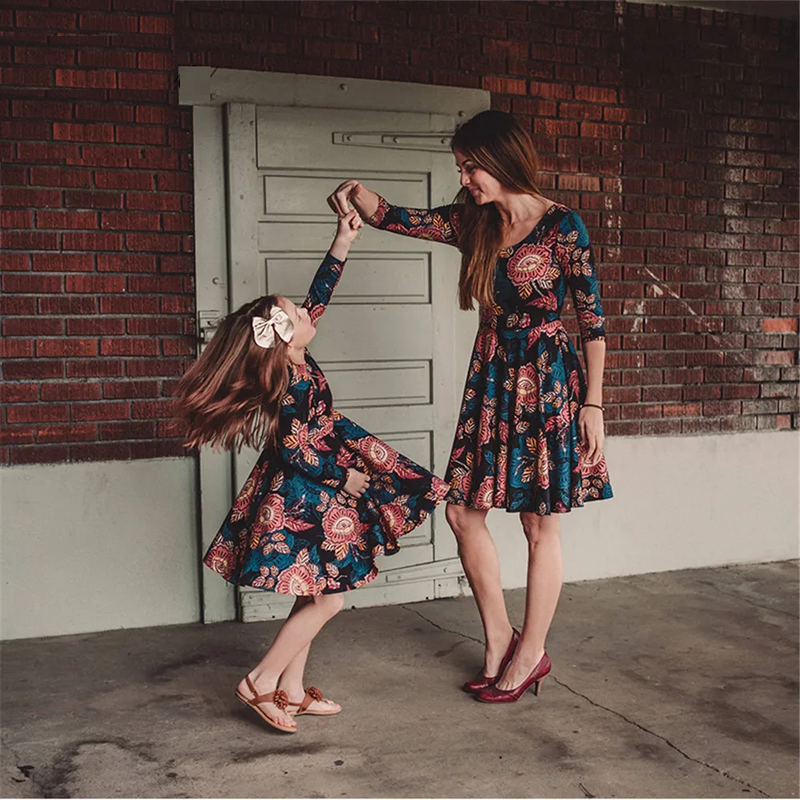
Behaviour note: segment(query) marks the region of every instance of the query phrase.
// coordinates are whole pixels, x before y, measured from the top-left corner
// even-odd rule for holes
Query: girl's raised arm
[[[323,260],[316,273],[302,307],[308,310],[312,324],[316,326],[332,296],[344,269],[344,262],[336,258],[329,252]]]

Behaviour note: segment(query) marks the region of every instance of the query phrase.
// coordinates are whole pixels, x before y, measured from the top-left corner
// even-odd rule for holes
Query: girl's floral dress
[[[583,342],[604,338],[605,329],[592,250],[585,225],[578,214],[562,204],[554,204],[525,239],[501,251],[496,266],[493,305],[480,308],[480,323],[470,363],[458,424],[446,477],[452,488],[448,501],[478,509],[503,508],[510,512],[564,513],[591,500],[611,498],[612,493],[604,456],[593,468],[584,461],[577,417],[586,392],[586,381],[575,350],[559,317],[567,291],[571,292]],[[375,214],[366,221],[377,228],[457,246],[461,205],[420,210],[392,206],[381,197]]]
[[[289,364],[290,384],[281,409],[278,448],[264,450],[204,558],[205,564],[230,582],[284,594],[304,596],[339,592],[363,586],[377,576],[376,556],[398,552],[398,538],[420,525],[449,491],[447,484],[334,410],[327,380],[311,356],[306,352],[304,365]],[[328,254],[319,268],[304,304],[316,326],[342,274],[344,264]],[[349,466],[367,474],[372,481],[363,498],[354,498],[343,491]]]

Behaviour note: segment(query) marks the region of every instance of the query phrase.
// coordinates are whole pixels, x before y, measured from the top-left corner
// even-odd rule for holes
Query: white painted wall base
[[[4,640],[134,627],[193,622],[200,619],[199,561],[197,540],[195,460],[175,458],[126,462],[19,466],[0,470],[2,493],[2,548],[0,552],[2,588],[2,624],[0,635]]]
[[[10,639],[198,621],[200,617],[199,555],[197,542],[195,462],[187,458],[146,461],[16,467],[0,470],[2,486],[2,638]],[[561,518],[566,580],[571,581],[688,568],[797,558],[800,515],[798,504],[800,432],[777,432],[710,436],[641,438],[617,437],[607,440],[607,454],[615,499],[590,504]],[[494,510],[488,517],[500,554],[505,588],[525,585],[526,547],[517,516]],[[457,592],[450,585],[437,592],[436,597]],[[218,576],[207,573],[207,579],[227,586]]]
[[[570,581],[730,564],[798,558],[800,463],[800,435],[798,431],[679,437],[612,437],[605,442],[614,499],[590,503],[561,517],[565,580]],[[500,553],[504,586],[510,588],[526,585],[526,547],[517,516],[494,510],[487,519]]]

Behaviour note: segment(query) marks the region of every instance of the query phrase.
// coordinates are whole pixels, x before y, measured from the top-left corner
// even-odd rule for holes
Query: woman
[[[452,205],[423,211],[393,206],[354,180],[343,182],[327,200],[340,216],[353,205],[367,223],[380,229],[455,245],[463,253],[458,293],[462,310],[480,304],[480,321],[446,478],[452,487],[446,517],[457,538],[460,555],[483,621],[486,639],[484,670],[463,688],[483,702],[514,702],[532,685],[536,694],[551,665],[544,644],[559,597],[563,575],[558,515],[592,500],[612,497],[603,450],[602,383],[605,357],[604,324],[592,251],[584,223],[576,212],[541,195],[537,185],[537,156],[530,136],[510,114],[486,110],[459,127],[450,143],[463,186]],[[529,545],[525,621],[520,635],[510,625],[501,587],[499,559],[485,520],[490,507],[518,513]],[[576,353],[558,316],[569,288],[578,318],[588,376],[584,376]]]

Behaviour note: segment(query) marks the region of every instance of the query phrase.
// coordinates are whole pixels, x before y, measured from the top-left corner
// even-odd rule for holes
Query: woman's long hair
[[[527,194],[540,195],[538,184],[538,158],[531,136],[512,115],[501,111],[490,110],[479,113],[457,128],[451,142],[451,150],[457,150],[491,175],[510,191]],[[462,187],[454,202],[464,206],[459,226],[458,241],[462,256],[459,284],[459,300],[461,309],[473,309],[473,298],[481,305],[493,306],[493,289],[495,268],[504,235],[502,220],[494,203],[478,205],[468,190]]]
[[[256,448],[275,445],[277,439],[280,405],[288,387],[288,345],[277,336],[275,348],[265,349],[255,343],[251,321],[254,316],[269,317],[270,309],[277,304],[277,296],[269,295],[244,305],[222,321],[211,341],[181,379],[176,391],[177,415],[186,425],[186,446],[198,448],[205,444],[228,450],[239,449],[244,445]]]

